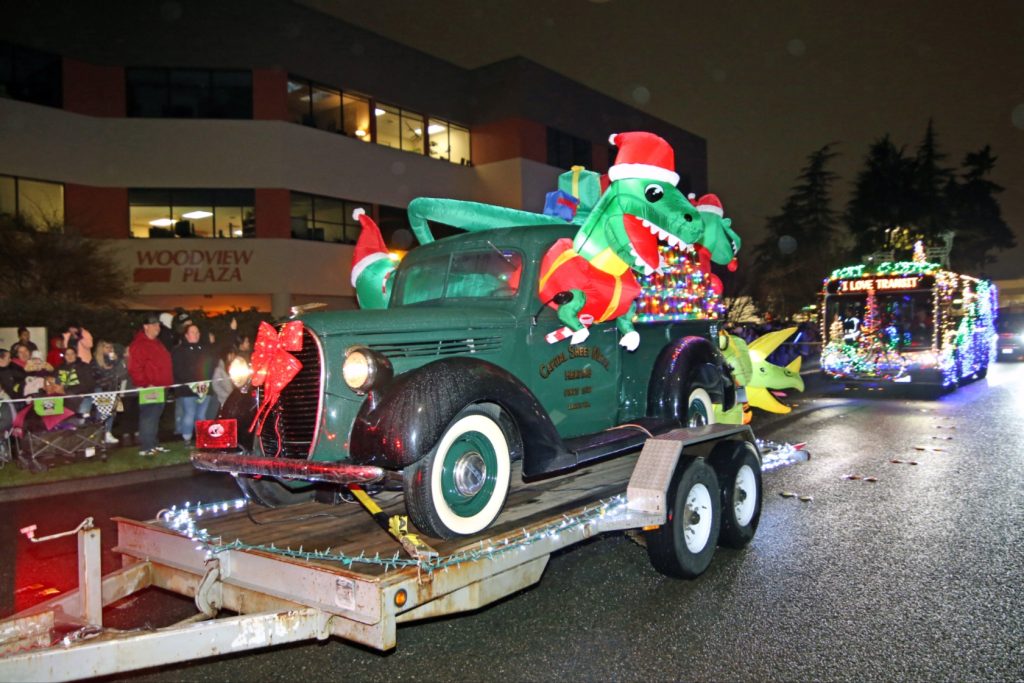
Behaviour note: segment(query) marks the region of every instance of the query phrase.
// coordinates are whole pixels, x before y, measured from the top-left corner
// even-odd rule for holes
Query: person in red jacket
[[[148,387],[166,387],[173,383],[171,355],[159,340],[160,322],[156,315],[148,315],[144,320],[142,327],[129,346],[128,372],[135,387],[142,390]],[[160,419],[164,409],[164,401],[146,402],[140,390],[139,421],[139,437],[140,455],[148,457],[168,450],[158,445],[158,431]]]

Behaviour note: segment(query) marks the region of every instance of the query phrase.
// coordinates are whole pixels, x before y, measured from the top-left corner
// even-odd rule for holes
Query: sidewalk
[[[56,464],[44,472],[35,473],[22,469],[12,462],[0,467],[0,503],[55,495],[59,495],[174,477],[186,476],[192,469],[189,459],[191,447],[183,442],[162,443],[170,452],[151,457],[139,457],[137,446],[116,447],[108,451],[105,462],[98,456],[65,464]]]

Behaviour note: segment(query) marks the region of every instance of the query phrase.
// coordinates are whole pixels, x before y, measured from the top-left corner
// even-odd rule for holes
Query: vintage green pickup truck
[[[715,343],[718,322],[705,320],[636,324],[641,342],[633,352],[619,347],[621,332],[615,324],[594,325],[584,344],[548,343],[545,335],[561,326],[554,310],[537,297],[541,257],[557,239],[573,236],[574,226],[552,224],[472,232],[434,241],[410,252],[395,272],[390,303],[387,309],[307,313],[297,318],[301,326],[301,349],[292,353],[303,367],[283,390],[256,434],[248,431],[265,389],[240,388],[227,403],[220,417],[237,419],[238,445],[195,452],[196,467],[232,472],[245,492],[260,503],[275,506],[331,495],[351,482],[402,482],[411,519],[422,532],[440,537],[473,534],[487,527],[500,512],[511,483],[511,462],[521,458],[523,478],[543,477],[638,449],[649,436],[713,421],[713,403],[730,409],[736,400],[732,376]]]

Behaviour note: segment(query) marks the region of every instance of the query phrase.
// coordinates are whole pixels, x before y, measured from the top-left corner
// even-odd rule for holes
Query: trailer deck
[[[162,512],[155,519],[143,522],[115,517],[123,568],[107,576],[99,577],[99,530],[79,530],[80,589],[37,606],[0,625],[0,647],[10,654],[0,660],[0,680],[62,680],[101,675],[332,635],[382,650],[395,647],[397,624],[476,609],[538,582],[552,553],[603,532],[659,526],[666,521],[668,483],[685,447],[687,456],[703,456],[718,441],[729,438],[756,443],[748,426],[710,425],[649,439],[640,453],[604,462],[561,476],[513,487],[501,516],[486,532],[473,537],[431,542],[437,556],[412,557],[358,504],[330,506],[316,502],[272,510],[248,505],[244,500],[192,505]],[[102,608],[150,585],[194,598],[200,613],[185,622],[158,630],[115,632],[102,628]],[[381,493],[375,501],[390,516],[403,512],[401,494]],[[223,609],[238,615],[216,618]]]

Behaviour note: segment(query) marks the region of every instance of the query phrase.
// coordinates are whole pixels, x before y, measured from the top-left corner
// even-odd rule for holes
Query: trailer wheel
[[[297,485],[296,488],[292,488],[270,477],[258,477],[247,475],[238,475],[235,480],[246,499],[251,500],[265,507],[274,508],[285,507],[311,501],[315,494],[314,485],[310,484]]]
[[[687,401],[687,406],[686,427],[694,427],[703,426],[715,423],[715,416],[712,401],[707,391],[702,388],[695,388],[689,394]]]
[[[753,445],[746,441],[723,441],[716,445],[711,454],[710,459],[718,477],[722,501],[722,518],[718,544],[726,547],[741,548],[748,544],[755,534],[759,522],[762,506],[762,482],[760,464]]]
[[[645,532],[649,559],[656,570],[665,575],[680,578],[695,578],[704,572],[710,564],[716,547],[720,527],[721,505],[718,481],[714,471],[704,460],[693,460],[688,463],[681,461],[677,466],[668,494],[669,508],[666,523],[656,529]]]
[[[490,414],[478,408],[467,408],[458,414],[442,435],[437,445],[427,456],[404,469],[404,487],[407,509],[414,524],[424,533],[441,538],[450,538],[477,533],[491,524],[503,507],[510,485],[510,456],[509,439],[497,420]]]

